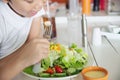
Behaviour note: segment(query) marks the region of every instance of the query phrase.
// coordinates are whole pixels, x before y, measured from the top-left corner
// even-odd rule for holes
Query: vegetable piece
[[[50,59],[49,58],[45,58],[41,60],[41,64],[42,68],[47,69],[49,68],[50,64]]]
[[[57,65],[54,67],[56,72],[58,73],[62,73],[63,71],[63,69],[61,68],[62,67]]]
[[[67,71],[68,76],[69,75],[72,75],[76,73],[76,69],[74,68],[69,68]]]
[[[55,73],[54,75],[57,77],[62,77],[66,76],[66,73]]]
[[[34,74],[33,70],[32,72],[33,66],[30,66],[26,68],[25,67],[24,72],[29,74],[34,75]]]
[[[55,73],[53,72],[55,71],[51,68],[49,68],[44,72],[51,74]]]
[[[39,76],[42,77],[50,77],[50,74],[48,73],[39,73]]]

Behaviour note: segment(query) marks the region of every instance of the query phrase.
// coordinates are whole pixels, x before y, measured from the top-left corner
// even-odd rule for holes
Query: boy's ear
[[[2,0],[3,2],[8,3],[10,1],[8,0]]]

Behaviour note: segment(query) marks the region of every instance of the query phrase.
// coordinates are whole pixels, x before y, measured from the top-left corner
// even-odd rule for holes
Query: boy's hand
[[[32,40],[23,47],[20,52],[20,61],[21,59],[24,65],[25,63],[26,67],[34,64],[38,62],[42,59],[48,56],[49,50],[49,46],[50,44],[48,40],[46,39],[34,39]]]

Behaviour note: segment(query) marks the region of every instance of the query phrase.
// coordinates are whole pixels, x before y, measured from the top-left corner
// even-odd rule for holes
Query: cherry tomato
[[[55,71],[51,68],[49,68],[44,72],[51,74],[55,73],[53,72]]]
[[[62,73],[63,71],[63,69],[61,68],[62,67],[57,65],[54,67],[56,72],[58,73]]]

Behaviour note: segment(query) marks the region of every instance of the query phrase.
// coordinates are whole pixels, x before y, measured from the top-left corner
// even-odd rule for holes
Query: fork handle
[[[36,63],[33,67],[33,72],[35,73],[39,73],[40,71],[40,69],[41,63]]]

